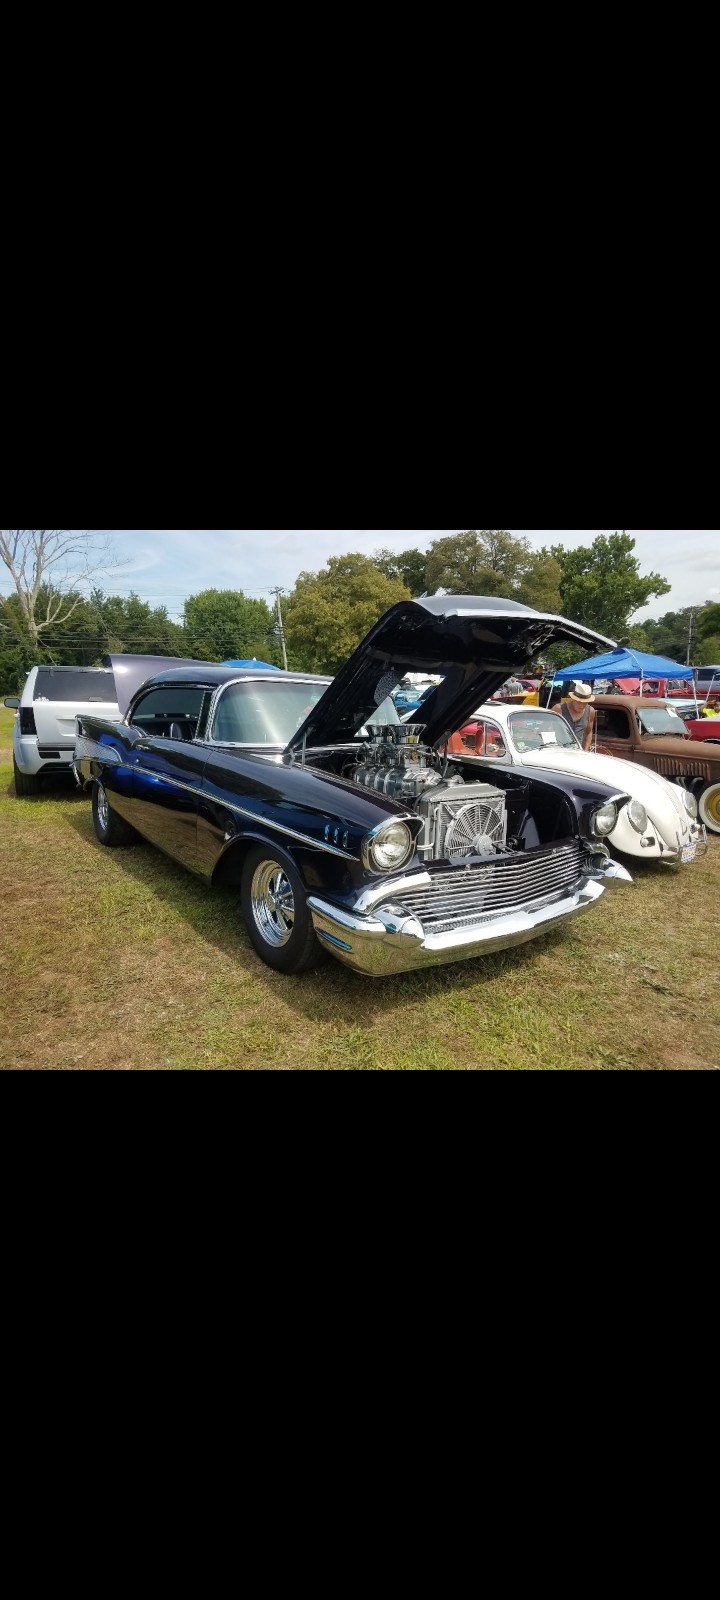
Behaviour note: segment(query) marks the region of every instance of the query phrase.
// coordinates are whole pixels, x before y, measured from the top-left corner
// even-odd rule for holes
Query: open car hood
[[[409,671],[443,676],[443,681],[423,703],[417,718],[424,726],[423,742],[433,746],[442,742],[513,673],[517,673],[539,651],[565,639],[581,646],[611,645],[613,641],[585,627],[505,599],[468,596],[438,596],[415,601],[402,601],[390,609],[366,636],[292,738],[287,749],[349,742]]]
[[[102,666],[112,668],[115,680],[117,704],[123,719],[131,702],[139,688],[148,680],[160,672],[192,666],[207,666],[212,664],[207,662],[195,662],[186,658],[125,654],[107,654],[102,659]]]

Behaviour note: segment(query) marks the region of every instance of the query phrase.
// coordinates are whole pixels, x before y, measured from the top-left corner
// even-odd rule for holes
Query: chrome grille
[[[562,891],[575,883],[582,876],[584,863],[583,850],[579,839],[562,845],[498,860],[459,867],[431,866],[427,868],[432,881],[431,886],[402,891],[402,904],[418,918],[426,932],[440,932],[483,921],[491,916]]]

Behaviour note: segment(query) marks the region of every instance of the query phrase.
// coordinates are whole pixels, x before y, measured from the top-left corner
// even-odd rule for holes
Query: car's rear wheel
[[[710,832],[720,834],[720,782],[715,782],[706,787],[698,797],[698,811],[700,820]]]
[[[257,953],[272,969],[290,974],[300,973],[318,964],[326,958],[326,953],[318,941],[307,905],[307,897],[297,869],[284,853],[269,845],[252,847],[244,862],[241,893],[243,913],[249,936]]]
[[[42,791],[42,782],[38,775],[24,774],[18,766],[15,758],[13,755],[14,782],[17,797],[22,797],[36,795]]]
[[[96,835],[100,843],[111,848],[125,846],[137,841],[137,835],[130,825],[111,808],[104,786],[100,781],[95,781],[93,788],[92,805],[93,821]]]

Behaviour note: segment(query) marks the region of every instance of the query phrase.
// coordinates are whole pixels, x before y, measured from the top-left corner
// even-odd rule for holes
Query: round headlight
[[[595,813],[592,820],[592,828],[596,835],[602,837],[610,833],[617,823],[617,805],[613,802],[609,802],[598,809]]]
[[[646,809],[641,803],[634,799],[632,799],[627,806],[627,815],[634,829],[639,833],[644,833],[647,827],[648,821]]]
[[[683,789],[682,794],[685,806],[691,818],[696,818],[698,814],[698,807],[697,800],[694,794],[687,789]]]
[[[414,848],[414,839],[411,829],[403,821],[393,821],[383,825],[363,842],[362,853],[365,866],[371,870],[382,872],[397,870],[403,867],[413,854]]]

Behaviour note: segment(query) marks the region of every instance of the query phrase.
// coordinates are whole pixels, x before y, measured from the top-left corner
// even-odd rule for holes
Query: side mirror
[[[5,707],[9,709],[19,710],[20,706],[20,699],[17,697],[11,696],[5,698],[4,703]]]

